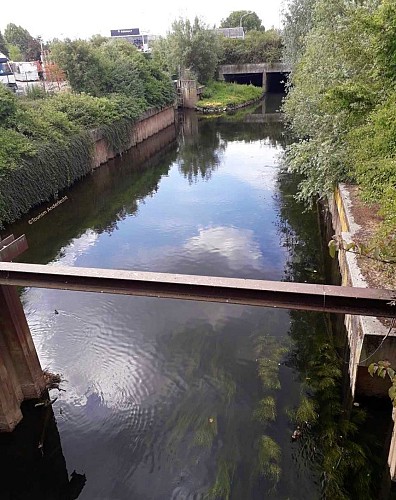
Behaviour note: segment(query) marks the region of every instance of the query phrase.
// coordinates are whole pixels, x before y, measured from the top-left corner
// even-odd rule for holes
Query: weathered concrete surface
[[[189,109],[194,109],[199,99],[198,89],[196,80],[178,80],[178,93],[180,100],[180,104],[182,108]]]
[[[382,339],[388,333],[388,328],[375,317],[353,316],[345,315],[345,321],[351,354],[349,368],[352,394],[355,395],[358,365],[368,366],[372,362],[382,359],[389,359],[396,367],[396,350],[390,342],[386,342],[382,346],[376,353],[374,357],[365,361],[378,347],[378,342],[372,342],[371,337]],[[360,228],[355,222],[351,209],[351,200],[346,186],[341,184],[335,191],[329,202],[329,207],[332,217],[333,227],[336,234],[341,236],[346,243],[353,241],[356,234]],[[368,284],[360,270],[356,254],[349,252],[338,252],[339,266],[342,278],[342,286],[368,287]],[[392,332],[389,336],[389,340],[396,335]]]
[[[136,123],[131,129],[131,131],[129,143],[126,149],[127,150],[169,126],[175,122],[175,111],[173,106],[162,109],[152,109],[146,112]],[[93,162],[93,167],[94,169],[105,163],[117,155],[107,143],[100,130],[95,130],[90,133],[95,143]]]
[[[390,381],[371,377],[367,369],[368,365],[378,360],[389,360],[394,368],[396,365],[396,332],[387,327],[375,317],[355,316],[345,315],[345,323],[350,351],[349,370],[352,395],[358,394],[367,396],[388,397],[388,390],[390,386]],[[360,226],[356,224],[351,210],[352,202],[346,185],[341,184],[335,191],[333,196],[329,200],[329,208],[331,213],[334,230],[336,235],[340,235],[346,243],[353,241],[356,233],[360,230]],[[368,287],[368,284],[360,270],[357,256],[353,253],[340,251],[338,255],[339,266],[342,278],[342,286]],[[396,425],[394,425],[388,458],[391,480],[396,480]],[[392,417],[396,423],[396,413],[394,409]]]
[[[24,399],[34,399],[40,397],[45,388],[45,384],[43,374],[19,297],[16,287],[8,286],[0,286],[0,293],[0,387],[0,431],[12,431],[23,416],[19,406]]]

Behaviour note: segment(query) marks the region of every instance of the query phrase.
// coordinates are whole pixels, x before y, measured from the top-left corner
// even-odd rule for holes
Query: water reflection
[[[35,400],[22,403],[23,420],[12,434],[0,434],[1,498],[5,500],[73,500],[79,498],[84,488],[86,481],[86,476],[74,470],[69,476],[62,450],[59,434],[51,406],[44,407],[35,405],[42,403]]]
[[[298,405],[290,411],[291,420],[300,430],[301,436],[295,444],[294,460],[299,464],[299,468],[309,469],[316,479],[321,498],[342,499],[359,499],[388,498],[388,493],[381,489],[383,472],[386,467],[386,458],[383,453],[384,435],[373,434],[373,426],[378,429],[378,422],[383,422],[383,415],[377,411],[374,415],[366,412],[363,408],[354,406],[349,387],[348,370],[348,352],[347,337],[342,327],[342,318],[336,318],[338,325],[326,315],[296,311],[290,311],[290,337],[293,341],[293,347],[288,355],[287,365],[295,369],[301,383],[301,399]],[[280,172],[278,179],[278,197],[280,209],[279,229],[283,245],[288,248],[288,259],[285,269],[285,280],[291,281],[323,283],[328,266],[325,261],[326,253],[322,252],[314,229],[316,210],[301,218],[302,207],[293,198],[298,180],[284,172]]]
[[[321,493],[320,475],[290,437],[294,427],[293,416],[305,391],[305,364],[316,355],[317,345],[302,335],[308,330],[315,336],[325,323],[323,316],[303,315],[303,325],[286,311],[221,304],[194,303],[161,299],[30,289],[23,294],[25,308],[42,364],[64,374],[68,383],[55,408],[67,463],[85,472],[88,479],[80,498],[220,498],[317,499]],[[325,281],[316,212],[304,213],[294,200],[291,179],[280,171],[276,160],[285,142],[281,122],[244,123],[245,114],[198,120],[196,114],[188,114],[181,120],[181,135],[177,150],[171,140],[162,145],[162,152],[136,171],[134,158],[128,156],[100,170],[71,190],[69,206],[64,205],[30,228],[25,221],[9,229],[17,235],[27,228],[30,246],[29,261],[100,267],[265,279]]]

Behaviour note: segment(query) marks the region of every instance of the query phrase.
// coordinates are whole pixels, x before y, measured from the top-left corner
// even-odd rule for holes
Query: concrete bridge
[[[273,63],[242,64],[232,65],[223,65],[219,66],[219,79],[227,82],[231,82],[248,84],[250,83],[254,85],[263,87],[265,92],[280,92],[284,91],[284,83],[286,80],[288,75],[291,71],[291,66],[287,64],[279,62]]]

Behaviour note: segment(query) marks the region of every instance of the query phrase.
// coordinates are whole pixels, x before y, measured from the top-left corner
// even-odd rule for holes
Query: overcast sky
[[[3,31],[7,24],[11,22],[25,28],[34,36],[41,35],[46,40],[56,37],[61,38],[87,38],[98,33],[109,37],[111,29],[136,28],[155,34],[165,34],[174,19],[180,17],[192,18],[197,15],[210,25],[217,24],[233,10],[248,10],[255,11],[262,20],[266,30],[272,26],[280,27],[281,21],[281,11],[284,0],[230,0],[224,2],[213,0],[199,0],[195,2],[182,0],[146,0],[138,2],[122,0],[115,0],[108,2],[85,0],[69,0],[65,2],[57,2],[46,0],[35,2],[28,0],[20,0],[14,4],[6,2],[3,7],[0,22],[0,30]]]

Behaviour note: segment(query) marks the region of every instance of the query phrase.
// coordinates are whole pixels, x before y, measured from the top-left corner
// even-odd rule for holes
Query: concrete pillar
[[[262,82],[263,82],[262,84],[263,92],[267,92],[268,90],[267,77],[267,73],[265,70],[263,73]]]
[[[19,296],[16,287],[10,286],[0,286],[0,430],[11,431],[22,418],[19,406],[23,399],[32,399],[40,397],[45,388],[43,374]]]

